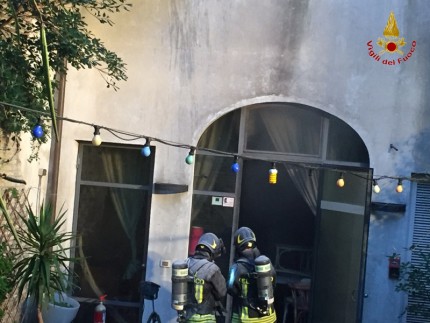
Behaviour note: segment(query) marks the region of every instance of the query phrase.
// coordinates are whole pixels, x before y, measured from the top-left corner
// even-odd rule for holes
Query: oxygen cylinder
[[[172,284],[172,308],[178,311],[183,311],[187,301],[188,277],[188,265],[186,261],[175,261],[172,265],[172,278],[171,276]]]
[[[261,255],[255,259],[255,268],[257,284],[258,298],[262,301],[266,302],[268,305],[273,303],[274,301],[273,289],[271,269],[271,263],[269,258],[263,255]]]
[[[105,323],[106,321],[106,308],[103,303],[107,295],[103,295],[99,297],[99,299],[100,303],[96,306],[95,311],[94,309],[93,323]]]

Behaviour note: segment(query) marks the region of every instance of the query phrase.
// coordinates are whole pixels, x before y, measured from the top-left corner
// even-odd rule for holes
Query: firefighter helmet
[[[219,256],[223,253],[225,252],[225,247],[223,241],[214,234],[212,233],[204,233],[200,238],[196,246],[196,250],[208,249],[207,250],[213,255],[213,259]]]
[[[254,233],[250,228],[246,227],[241,227],[235,232],[234,237],[234,244],[237,248],[242,249],[246,248],[247,247],[253,248],[254,247],[256,242],[256,238]]]

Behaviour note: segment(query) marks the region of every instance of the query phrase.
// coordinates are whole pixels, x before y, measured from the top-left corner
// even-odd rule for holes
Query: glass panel
[[[315,156],[319,156],[321,151],[320,143],[323,121],[322,116],[312,111],[301,108],[297,106],[289,105],[272,104],[270,105],[261,105],[257,108],[252,108],[248,110],[248,114],[246,126],[246,149],[251,150],[271,151],[295,154],[302,154]]]
[[[108,182],[112,182],[126,184],[135,184],[142,185],[150,183],[150,172],[148,171],[151,167],[151,158],[145,158],[140,153],[140,149],[131,149],[109,146],[101,146],[96,149],[91,145],[83,145],[82,169],[81,180],[87,181]],[[125,172],[121,165],[127,165],[127,169],[134,170],[131,172]]]
[[[330,121],[327,152],[327,159],[335,161],[358,162],[366,164],[369,164],[369,158],[367,149],[364,143],[360,137],[349,125],[337,118],[331,118]]]
[[[313,315],[315,323],[331,323],[356,322],[357,304],[357,298],[360,297],[358,290],[362,248],[363,216],[341,212],[322,210],[321,213],[320,230],[322,233],[319,240],[317,264],[314,293],[315,297]]]
[[[330,170],[323,171],[324,183],[322,190],[321,211],[319,217],[318,242],[316,258],[316,266],[312,286],[312,323],[328,323],[361,322],[364,264],[363,260],[365,255],[367,236],[367,224],[369,219],[365,206],[369,204],[371,171],[367,172],[349,172],[345,174],[345,185],[342,189],[336,186],[338,174]]]
[[[80,289],[75,292],[76,296],[96,298],[97,292],[91,287],[95,284],[108,295],[108,299],[131,301],[139,301],[138,286],[141,279],[141,267],[144,247],[146,202],[148,198],[148,192],[139,190],[121,189],[113,189],[104,187],[82,186],[80,192],[79,216],[77,224],[77,235],[82,237],[82,252],[94,280],[93,282],[90,277],[79,265],[76,269],[79,279]],[[118,198],[122,200],[118,206]]]
[[[234,192],[235,188],[236,174],[231,169],[234,159],[230,157],[222,157],[202,155],[196,155],[194,185],[194,190],[203,190],[223,192]]]
[[[203,147],[223,151],[234,153],[237,152],[239,132],[240,113],[241,109],[237,109],[223,116],[217,120],[211,125],[209,126],[201,137],[198,143],[198,147]]]
[[[202,227],[205,232],[212,232],[222,239],[226,247],[226,254],[216,259],[216,263],[220,268],[225,278],[228,277],[229,262],[230,252],[232,223],[233,219],[233,207],[227,207],[212,204],[212,196],[201,195],[193,194],[191,226],[195,226]]]
[[[331,170],[326,170],[324,179],[325,183],[323,193],[322,200],[339,202],[352,204],[359,205],[364,205],[363,202],[366,196],[366,190],[361,188],[365,188],[367,178],[367,174],[357,171],[345,171],[344,173]],[[341,175],[341,173],[344,179],[344,187],[341,188],[336,185],[337,181]]]

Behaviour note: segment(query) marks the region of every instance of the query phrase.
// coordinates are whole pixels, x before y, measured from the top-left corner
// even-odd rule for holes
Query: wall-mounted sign
[[[230,197],[224,197],[223,200],[223,204],[221,204],[225,207],[234,207],[234,198]]]
[[[223,201],[222,197],[217,197],[213,196],[212,199],[212,205],[215,205],[222,206],[223,202]]]
[[[212,205],[218,206],[229,207],[234,207],[234,198],[230,197],[219,197],[213,196],[212,199]]]

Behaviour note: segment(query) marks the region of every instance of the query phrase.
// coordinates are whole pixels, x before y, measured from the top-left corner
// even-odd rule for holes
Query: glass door
[[[370,201],[372,170],[354,171],[349,170],[343,174],[345,185],[341,188],[335,184],[341,173],[328,169],[321,171],[320,202],[316,238],[315,268],[312,281],[311,304],[311,322],[318,323],[349,323],[361,321],[362,300],[364,281],[365,256],[367,247],[367,239],[369,216],[368,206]]]
[[[153,153],[150,158],[142,158],[139,147],[103,144],[99,148],[89,144],[81,144],[79,152],[79,165],[77,179],[74,230],[79,239],[76,255],[80,260],[74,269],[77,275],[76,288],[73,295],[81,304],[76,321],[90,323],[98,296],[106,294],[107,322],[136,322],[141,318],[140,293],[139,288],[141,280],[145,278],[145,268],[149,222],[149,216],[152,188]]]

